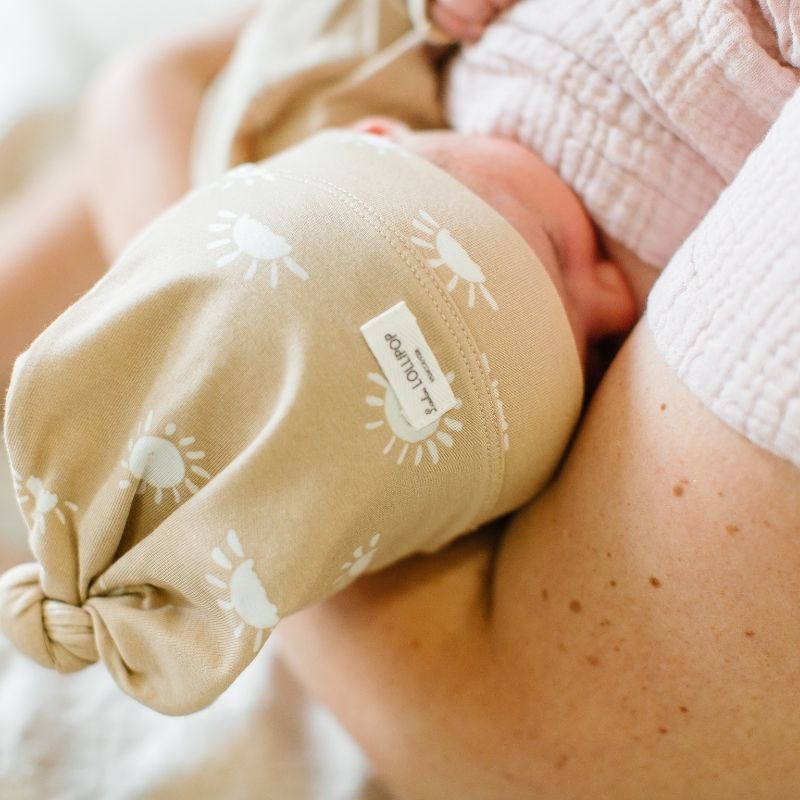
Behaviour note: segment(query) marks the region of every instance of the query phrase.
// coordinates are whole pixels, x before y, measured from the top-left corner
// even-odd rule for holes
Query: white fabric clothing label
[[[416,318],[406,305],[404,300],[395,305],[361,326],[362,333],[370,349],[380,365],[385,377],[396,397],[402,414],[408,424],[415,430],[419,430],[436,422],[448,411],[455,407],[456,399],[448,381],[417,323]]]

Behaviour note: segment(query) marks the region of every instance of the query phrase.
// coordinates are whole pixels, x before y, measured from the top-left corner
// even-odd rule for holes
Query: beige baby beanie
[[[0,622],[9,639],[37,662],[67,673],[102,659],[126,693],[165,713],[189,713],[219,696],[250,661],[279,619],[336,591],[361,574],[421,550],[431,550],[527,501],[545,484],[560,460],[582,405],[582,372],[571,330],[557,292],[538,259],[515,229],[482,200],[437,167],[377,137],[329,130],[261,164],[242,166],[189,195],[145,229],[98,284],[45,331],[16,364],[7,406],[6,439],[35,563],[13,569],[0,580]]]

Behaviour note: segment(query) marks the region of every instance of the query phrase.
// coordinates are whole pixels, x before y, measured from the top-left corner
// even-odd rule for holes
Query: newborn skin
[[[473,41],[480,38],[486,26],[494,20],[498,14],[513,4],[516,0],[430,0],[428,11],[429,18],[440,30],[457,41]]]
[[[432,162],[453,176],[494,208],[518,230],[544,265],[561,297],[573,331],[580,356],[585,365],[591,345],[608,336],[628,332],[638,316],[637,304],[625,271],[620,264],[603,256],[592,221],[569,186],[533,152],[512,141],[486,136],[469,136],[447,131],[416,132],[396,120],[380,117],[360,119],[353,127],[361,131],[385,136],[405,149]]]

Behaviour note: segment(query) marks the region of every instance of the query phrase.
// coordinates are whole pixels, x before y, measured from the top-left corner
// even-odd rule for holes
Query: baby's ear
[[[369,133],[374,135],[383,136],[391,140],[396,141],[403,135],[409,132],[408,126],[404,123],[394,118],[376,115],[363,118],[350,125],[350,129],[362,133]]]
[[[598,259],[588,271],[587,279],[581,282],[579,302],[586,327],[588,339],[592,341],[612,335],[628,332],[637,320],[637,308],[633,292],[622,269],[614,260]]]

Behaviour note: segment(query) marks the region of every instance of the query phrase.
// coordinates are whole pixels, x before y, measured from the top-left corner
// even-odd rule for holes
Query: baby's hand
[[[475,41],[481,36],[486,26],[501,12],[513,4],[516,0],[429,0],[429,19],[442,31],[458,41]]]

